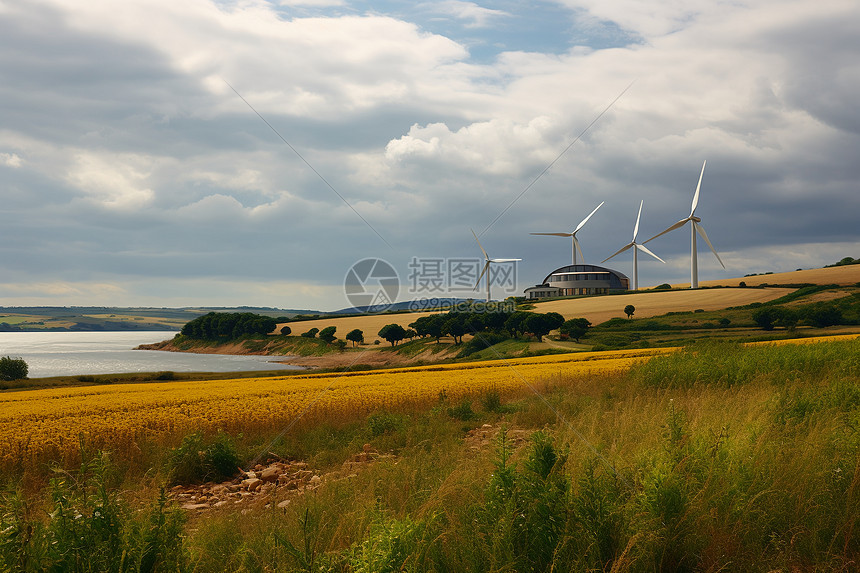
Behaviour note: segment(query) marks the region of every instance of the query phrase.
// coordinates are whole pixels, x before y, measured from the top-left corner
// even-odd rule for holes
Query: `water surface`
[[[167,371],[182,372],[221,372],[296,369],[301,367],[281,364],[271,361],[285,357],[218,355],[139,350],[134,350],[138,345],[162,341],[173,337],[175,333],[168,331],[122,331],[114,332],[0,332],[0,356],[21,357],[28,363],[30,378],[54,376]]]

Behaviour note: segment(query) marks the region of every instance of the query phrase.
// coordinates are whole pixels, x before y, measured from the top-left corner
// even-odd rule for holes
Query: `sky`
[[[601,202],[605,202],[578,235],[587,262],[597,264],[630,241],[640,201],[644,201],[638,239],[640,243],[688,215],[703,163],[707,160],[696,214],[725,265],[725,270],[699,239],[699,280],[820,267],[860,253],[860,4],[853,0],[634,0],[469,1],[227,0],[0,0],[0,305],[253,306],[329,310],[349,307],[343,284],[352,264],[370,257],[388,261],[400,277],[399,299],[466,294],[417,287],[415,262],[481,258],[472,228],[491,257],[518,258],[515,289],[519,293],[570,261],[570,241],[528,233],[570,231]],[[690,281],[690,234],[687,226],[647,243],[667,264],[639,255],[640,286]],[[632,277],[632,256],[629,251],[604,264]]]

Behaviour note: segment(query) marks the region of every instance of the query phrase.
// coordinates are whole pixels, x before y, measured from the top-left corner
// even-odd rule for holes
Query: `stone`
[[[320,476],[318,475],[313,475],[310,479],[310,483],[318,485],[322,480]]]
[[[264,482],[256,477],[252,479],[247,479],[243,481],[243,485],[247,491],[251,492],[256,491],[262,486]]]
[[[270,467],[265,469],[259,474],[259,478],[268,483],[273,483],[277,482],[279,477],[281,473],[280,469],[276,467]]]
[[[206,509],[210,506],[205,503],[196,504],[192,503],[186,503],[181,506],[182,509],[189,510],[197,510]]]
[[[291,502],[292,501],[287,499],[282,501],[277,504],[277,508],[282,509],[286,508]]]

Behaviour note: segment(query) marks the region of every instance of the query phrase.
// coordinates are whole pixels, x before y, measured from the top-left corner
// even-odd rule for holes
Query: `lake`
[[[29,378],[97,374],[170,371],[179,372],[222,372],[300,369],[302,367],[280,364],[271,361],[285,357],[246,355],[241,356],[168,352],[162,351],[134,350],[140,344],[153,343],[172,338],[176,333],[168,331],[123,331],[115,332],[0,332],[0,356],[22,357],[29,365]]]

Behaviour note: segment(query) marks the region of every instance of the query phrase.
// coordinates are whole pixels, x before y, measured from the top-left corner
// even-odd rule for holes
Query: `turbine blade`
[[[690,217],[692,217],[694,213],[698,203],[700,192],[701,185],[706,163],[706,159],[703,164],[702,170],[700,176],[694,196],[691,210]]]
[[[583,253],[579,242],[577,238],[574,236],[573,238],[574,246],[581,260],[582,261],[578,264],[584,264],[585,262],[585,258]]]
[[[604,203],[605,202],[601,202],[586,218],[582,220],[573,232],[574,233],[578,232],[587,222],[594,214]]]
[[[520,261],[523,259],[519,258],[507,258],[505,259],[489,259],[489,262],[494,263],[500,263],[513,262]]]
[[[638,233],[641,214],[644,202],[644,200],[640,200],[640,206],[636,221],[636,222],[633,233],[633,242],[635,242]]]
[[[676,223],[660,233],[656,235],[645,241],[646,243],[662,235],[681,227],[691,219],[687,218]]]
[[[601,261],[601,264],[624,252],[628,250],[636,244],[632,242],[625,246],[620,249],[612,255]]]
[[[490,260],[487,260],[484,266],[482,271],[477,280],[475,285],[474,290],[477,290],[484,275],[487,271],[490,265]]]
[[[471,230],[476,241],[486,260],[490,259],[489,258],[487,253],[481,245],[476,234],[475,234],[474,230],[470,229]]]
[[[642,245],[637,245],[637,248],[653,257],[661,262],[665,264],[665,261],[658,256]]]
[[[557,233],[530,233],[530,235],[556,236],[568,237],[572,237],[573,233],[567,232],[561,232]]]
[[[725,269],[725,266],[719,256],[717,252],[711,243],[703,227],[699,224],[693,222],[694,227],[699,234],[706,242],[722,267]]]

